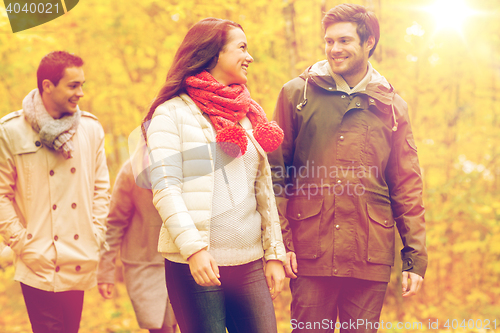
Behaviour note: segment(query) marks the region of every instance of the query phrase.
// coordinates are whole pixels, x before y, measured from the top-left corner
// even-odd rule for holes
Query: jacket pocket
[[[367,139],[368,126],[358,123],[354,123],[356,124],[352,124],[345,129],[340,132],[339,140],[337,144],[337,156],[340,161],[349,162],[357,162],[362,163],[362,158],[361,160],[362,153],[365,149],[366,137]]]
[[[417,151],[417,147],[414,140],[413,136],[410,133],[408,136],[407,134],[406,141],[407,143],[410,148],[407,153],[415,169],[419,170],[419,164]]]
[[[37,242],[25,244],[20,255],[20,260],[24,262],[24,264],[39,276],[47,276],[53,274],[55,266],[56,259],[56,255],[55,248],[52,246],[47,247],[44,241],[35,241]]]
[[[322,256],[320,240],[320,227],[322,214],[321,211],[323,204],[323,199],[300,197],[293,197],[289,199],[287,207],[287,215],[292,231],[292,237],[297,258],[302,259],[315,259]]]
[[[369,228],[367,254],[367,261],[371,263],[389,265],[393,266],[395,254],[394,250],[395,238],[395,232],[394,223],[391,206],[386,204],[373,203],[367,202],[367,211],[369,218],[368,224]]]

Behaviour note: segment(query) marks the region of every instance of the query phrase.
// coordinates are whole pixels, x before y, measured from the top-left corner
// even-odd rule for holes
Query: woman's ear
[[[208,64],[206,70],[209,71],[213,69],[217,65],[218,61],[218,55],[217,55],[213,57]]]

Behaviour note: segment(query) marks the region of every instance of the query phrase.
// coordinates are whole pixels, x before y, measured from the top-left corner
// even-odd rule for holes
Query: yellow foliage
[[[500,91],[500,21],[498,17],[499,3],[494,1],[480,0],[469,3],[483,16],[470,18],[461,35],[450,31],[434,32],[435,22],[421,7],[424,3],[407,0],[352,1],[371,6],[381,20],[381,38],[371,62],[391,83],[408,104],[424,180],[429,266],[420,295],[409,301],[401,299],[396,277],[400,276],[400,262],[396,263],[381,319],[393,322],[401,321],[458,318],[500,318],[500,309],[495,303],[499,296],[498,277],[500,273]],[[86,0],[80,2],[70,13],[46,24],[18,34],[12,34],[4,12],[0,12],[0,116],[19,109],[25,95],[36,86],[35,72],[41,57],[50,51],[64,49],[83,56],[86,82],[80,108],[97,114],[105,130],[107,159],[112,181],[123,161],[128,158],[127,137],[140,123],[164,80],[176,50],[190,26],[202,18],[210,16],[230,19],[241,23],[247,35],[250,52],[256,61],[249,67],[248,84],[253,98],[264,107],[268,118],[272,116],[278,93],[284,83],[316,61],[323,59],[323,33],[320,22],[324,11],[340,2],[331,0],[202,0],[138,1]],[[119,285],[120,294],[116,300],[104,302],[94,290],[87,293],[82,332],[102,332],[103,326],[110,332],[139,332],[123,285]],[[11,280],[14,269],[0,261],[0,332],[27,332],[29,328],[19,289]],[[289,290],[275,302],[280,333],[289,331]],[[286,26],[292,22],[295,27],[294,43],[287,39]],[[424,34],[412,34],[409,28],[417,24]],[[286,18],[285,9],[294,9],[294,17]]]

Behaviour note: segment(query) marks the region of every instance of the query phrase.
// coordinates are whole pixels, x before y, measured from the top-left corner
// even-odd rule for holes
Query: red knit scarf
[[[268,122],[264,111],[261,106],[251,99],[250,94],[245,85],[235,84],[227,86],[218,82],[210,73],[204,71],[194,76],[186,78],[186,89],[188,94],[202,111],[208,114],[217,132],[216,141],[227,154],[233,157],[238,157],[242,155],[246,152],[248,142],[245,131],[237,122],[246,116],[251,121],[254,130],[253,133],[255,139],[266,152],[270,152],[278,148],[282,141],[284,136],[282,129],[274,121]]]

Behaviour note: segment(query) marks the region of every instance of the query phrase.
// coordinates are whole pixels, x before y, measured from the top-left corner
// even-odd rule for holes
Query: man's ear
[[[43,91],[49,93],[51,93],[52,89],[55,87],[53,83],[48,79],[44,79],[42,82]]]
[[[368,52],[372,50],[375,44],[375,40],[374,36],[369,36],[367,40],[365,46],[367,52],[368,50]]]

